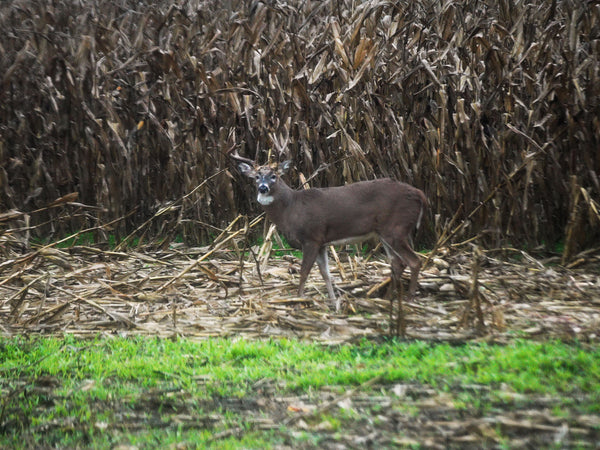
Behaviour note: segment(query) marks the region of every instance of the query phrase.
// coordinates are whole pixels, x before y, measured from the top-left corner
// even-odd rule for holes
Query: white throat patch
[[[270,205],[273,201],[274,200],[273,196],[268,195],[260,193],[258,193],[257,200],[261,205],[265,206]]]

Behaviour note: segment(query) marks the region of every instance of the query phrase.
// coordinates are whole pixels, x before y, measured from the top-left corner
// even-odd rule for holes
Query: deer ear
[[[256,173],[255,169],[247,163],[242,162],[238,164],[238,167],[242,174],[252,178],[255,177]]]
[[[291,166],[292,162],[291,160],[287,160],[279,164],[278,169],[278,173],[281,174],[282,174],[288,171]]]

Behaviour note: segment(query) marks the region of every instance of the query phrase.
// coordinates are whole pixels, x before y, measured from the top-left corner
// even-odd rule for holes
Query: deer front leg
[[[298,288],[298,296],[301,297],[303,296],[304,288],[305,283],[309,273],[318,255],[319,247],[315,245],[304,245],[302,249],[303,257],[301,265],[299,285]]]
[[[334,301],[336,300],[336,296],[334,292],[333,285],[330,274],[329,269],[328,263],[327,248],[324,246],[319,249],[319,251],[316,260],[320,270],[322,276],[326,284],[328,294],[331,300]],[[335,306],[336,312],[339,312],[340,306],[340,299],[337,299]]]

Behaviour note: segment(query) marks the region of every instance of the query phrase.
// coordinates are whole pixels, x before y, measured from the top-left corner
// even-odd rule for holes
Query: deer
[[[414,298],[422,262],[411,246],[411,235],[420,225],[428,202],[423,191],[408,184],[387,178],[356,182],[341,186],[324,188],[292,189],[280,178],[291,168],[291,161],[287,160],[275,166],[264,165],[260,166],[250,159],[241,157],[236,153],[231,155],[237,162],[240,173],[255,180],[257,191],[257,200],[270,220],[284,236],[289,244],[302,252],[302,258],[298,288],[298,296],[303,297],[305,284],[310,271],[316,261],[327,288],[328,296],[335,305],[336,312],[340,311],[341,299],[336,297],[329,269],[327,251],[328,245],[341,245],[361,242],[375,237],[379,238],[391,265],[392,285],[395,291],[401,280],[401,276],[406,267],[410,267],[409,299]],[[393,312],[393,297],[391,307]]]

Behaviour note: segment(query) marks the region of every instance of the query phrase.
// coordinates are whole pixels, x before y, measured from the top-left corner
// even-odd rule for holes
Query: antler
[[[228,156],[235,160],[240,162],[244,162],[251,165],[252,167],[256,166],[256,162],[248,158],[243,157],[238,154],[237,150],[234,145],[228,152],[227,151]]]

